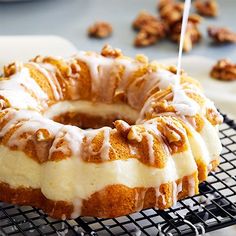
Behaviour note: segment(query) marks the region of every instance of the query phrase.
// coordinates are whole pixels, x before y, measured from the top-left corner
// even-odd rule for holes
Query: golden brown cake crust
[[[130,188],[120,184],[108,186],[104,189],[94,193],[88,200],[83,200],[83,205],[81,215],[108,218],[117,217],[122,215],[126,215],[147,208],[156,207],[159,209],[167,209],[173,205],[173,201],[179,200],[188,196],[189,196],[189,188],[191,188],[189,180],[191,178],[195,186],[193,190],[194,194],[198,193],[198,181],[197,172],[192,175],[183,178],[176,181],[176,185],[181,184],[182,187],[175,199],[173,197],[173,183],[162,184],[159,189],[161,196],[160,194],[156,200],[156,192],[154,188]],[[53,218],[71,218],[73,211],[73,204],[65,201],[53,201],[46,198],[39,189],[26,188],[20,187],[15,189],[4,183],[0,183],[0,200],[20,205],[29,205],[43,209],[43,211]]]
[[[27,204],[41,208],[53,218],[74,218],[80,215],[103,217],[114,217],[127,214],[150,207],[164,209],[172,206],[176,200],[196,194],[198,190],[198,183],[205,180],[209,171],[214,170],[219,163],[215,156],[219,155],[221,146],[217,134],[217,126],[223,121],[215,107],[204,95],[199,84],[181,71],[181,78],[176,78],[176,68],[163,66],[155,62],[149,62],[145,56],[138,55],[134,60],[126,57],[120,52],[106,46],[101,54],[90,52],[80,52],[74,57],[67,59],[39,56],[27,63],[14,63],[4,68],[4,76],[0,81],[0,143],[6,155],[1,157],[4,161],[9,158],[9,165],[15,166],[14,157],[22,158],[22,162],[30,170],[26,173],[14,174],[15,181],[5,179],[6,173],[0,186],[0,200],[20,204]],[[63,168],[68,171],[70,185],[64,177],[58,184],[58,174]],[[88,177],[90,173],[84,173],[79,177],[81,172],[76,170],[77,165],[84,170],[95,170],[94,179]],[[160,173],[161,178],[149,183],[149,170],[158,178]],[[79,189],[81,183],[85,177],[89,184],[88,189]],[[122,167],[123,163],[132,172],[130,176],[125,176]],[[211,139],[211,134],[217,150],[213,151],[212,144],[207,141]],[[115,167],[117,172],[106,172],[110,165]],[[148,172],[146,181],[140,179],[145,171]],[[96,172],[101,167],[98,177],[103,181],[97,181]],[[102,104],[102,108],[93,111],[98,104]],[[30,169],[38,170],[31,177]],[[55,113],[54,107],[61,109],[59,113]],[[69,106],[68,110],[62,108],[65,103]],[[132,116],[125,116],[128,111],[132,111]],[[80,128],[98,128],[103,128],[84,130]],[[133,167],[137,168],[137,173],[133,173]],[[54,200],[61,200],[70,199],[70,202]],[[87,110],[89,114],[83,113],[83,109]],[[16,166],[16,172],[22,167]],[[126,186],[138,186],[133,189]],[[200,150],[195,150],[195,143]],[[64,188],[68,195],[61,191]],[[81,196],[85,199],[74,199]],[[117,106],[122,112],[116,111]],[[47,112],[54,115],[46,116]],[[103,175],[104,169],[108,176]],[[12,186],[19,186],[15,190]],[[71,105],[75,110],[70,110]],[[132,121],[128,117],[134,117]],[[103,127],[109,125],[113,127]],[[173,169],[173,174],[169,173]]]

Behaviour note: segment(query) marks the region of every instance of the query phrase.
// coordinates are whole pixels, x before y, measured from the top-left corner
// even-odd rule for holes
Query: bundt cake
[[[0,80],[0,200],[21,205],[31,205],[42,209],[53,218],[75,218],[79,216],[115,217],[132,213],[147,208],[165,209],[174,205],[178,199],[198,194],[198,184],[206,179],[209,172],[217,167],[221,150],[221,145],[218,135],[218,126],[222,122],[222,118],[211,101],[205,97],[199,84],[182,71],[179,79],[176,75],[176,68],[172,66],[164,66],[154,61],[150,62],[144,55],[137,55],[135,59],[124,56],[120,50],[105,46],[101,54],[83,51],[68,59],[38,56],[27,63],[14,63],[4,67],[4,73]]]

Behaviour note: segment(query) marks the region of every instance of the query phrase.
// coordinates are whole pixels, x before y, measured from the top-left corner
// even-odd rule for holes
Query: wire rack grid
[[[44,235],[59,235],[63,236],[80,235],[94,235],[92,236],[100,235],[104,236],[117,235],[133,235],[137,236],[152,235],[196,235],[201,234],[236,224],[236,124],[231,120],[224,116],[225,121],[220,129],[220,136],[223,147],[223,151],[221,155],[221,163],[216,172],[209,175],[208,180],[200,185],[200,194],[180,201],[172,208],[162,211],[151,209],[147,209],[140,212],[125,216],[112,219],[104,219],[89,217],[81,217],[75,220],[69,220],[65,221],[52,219],[46,215],[41,210],[27,206],[22,207],[0,202],[0,236],[11,235],[25,235],[29,236]]]

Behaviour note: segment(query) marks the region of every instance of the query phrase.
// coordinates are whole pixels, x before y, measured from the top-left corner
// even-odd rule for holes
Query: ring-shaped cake
[[[134,59],[123,56],[122,52],[106,45],[100,54],[93,52],[81,52],[68,59],[39,56],[26,63],[14,63],[4,67],[4,73],[0,82],[0,200],[12,203],[35,206],[42,209],[51,216],[57,218],[75,218],[79,216],[116,217],[151,207],[163,209],[173,206],[177,200],[198,193],[198,184],[206,179],[209,172],[217,167],[221,150],[221,145],[218,135],[218,125],[222,122],[222,118],[211,101],[205,97],[199,84],[182,71],[179,81],[176,75],[176,68],[163,66],[154,61],[150,62],[145,56],[139,55]]]

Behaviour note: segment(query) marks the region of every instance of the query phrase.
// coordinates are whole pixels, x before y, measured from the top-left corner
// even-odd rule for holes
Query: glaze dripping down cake
[[[222,118],[211,101],[205,97],[199,83],[182,71],[180,80],[177,80],[175,67],[161,65],[154,61],[150,62],[145,56],[139,55],[134,59],[124,56],[121,51],[105,47],[100,54],[93,52],[81,52],[68,59],[39,56],[26,63],[14,63],[4,67],[4,73],[0,81],[0,200],[21,205],[31,205],[42,209],[54,218],[75,218],[79,216],[116,217],[152,207],[163,209],[173,206],[177,200],[197,194],[199,183],[206,180],[208,173],[218,167],[221,145],[218,135],[218,126],[222,122]]]

